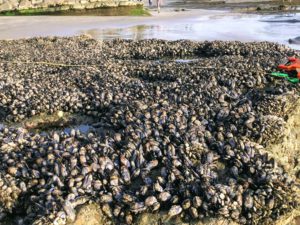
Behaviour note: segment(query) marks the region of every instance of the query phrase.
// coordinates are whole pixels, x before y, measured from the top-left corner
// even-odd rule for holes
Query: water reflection
[[[177,60],[173,60],[177,63],[189,63],[194,62],[200,60],[198,59],[175,59]]]
[[[288,45],[289,44],[288,40],[299,36],[300,32],[300,27],[298,23],[300,20],[300,14],[294,14],[272,15],[244,15],[238,14],[232,15],[206,16],[184,19],[181,21],[171,22],[173,21],[162,21],[158,24],[151,23],[147,24],[125,27],[120,27],[105,29],[97,28],[81,31],[81,33],[87,34],[96,39],[109,39],[120,38],[137,40],[154,38],[170,40],[187,39],[200,41],[209,40],[220,40],[231,41],[235,40],[242,41],[270,41]],[[296,45],[290,45],[292,48],[300,49],[300,46]]]
[[[78,130],[81,132],[79,133],[86,134],[93,129],[93,127],[89,125],[81,124],[82,125],[77,125],[79,126],[65,128],[63,131],[68,134],[70,134],[72,129]]]
[[[125,28],[118,28],[98,29],[92,29],[80,32],[82,33],[80,34],[84,34],[88,35],[93,38],[98,39],[102,39],[109,40],[117,38],[128,39],[137,40],[141,40],[147,38],[152,35],[153,35],[161,30],[161,26],[157,25],[136,25],[138,26],[134,26]]]

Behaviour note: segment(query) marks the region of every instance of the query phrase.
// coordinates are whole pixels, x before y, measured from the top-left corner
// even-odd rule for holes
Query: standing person
[[[149,0],[149,6],[152,6],[152,0]]]
[[[156,0],[157,2],[157,7],[158,13],[160,13],[160,9],[161,3],[162,0]]]

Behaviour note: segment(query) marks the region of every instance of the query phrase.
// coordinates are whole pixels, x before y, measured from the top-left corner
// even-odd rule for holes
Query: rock
[[[11,1],[7,1],[2,4],[0,4],[0,12],[3,11],[11,11],[17,9],[18,5],[18,1],[16,0],[9,0]]]
[[[64,203],[63,208],[65,211],[68,217],[71,221],[74,221],[76,217],[75,210],[72,205],[67,199]]]
[[[0,123],[11,122],[0,129],[0,198],[1,212],[9,214],[13,209],[17,216],[31,224],[41,215],[47,220],[74,219],[74,209],[88,202],[98,203],[109,223],[134,223],[141,213],[155,211],[155,218],[171,219],[173,224],[192,217],[196,219],[218,215],[243,223],[273,223],[275,219],[298,204],[291,172],[276,161],[285,160],[282,164],[296,161],[292,153],[278,145],[283,154],[279,159],[266,154],[270,143],[281,143],[282,134],[288,135],[290,139],[283,140],[293,144],[289,151],[298,151],[297,133],[284,131],[287,116],[299,123],[299,117],[293,116],[296,104],[300,98],[300,87],[266,75],[285,55],[296,55],[300,52],[273,43],[206,42],[150,40],[136,41],[125,40],[99,41],[81,37],[60,38],[54,37],[0,42],[0,51],[9,54],[14,60],[34,62],[16,65],[9,62],[2,62],[0,69],[0,96],[6,99],[6,109],[0,119]],[[31,122],[30,115],[53,115],[57,119],[59,112],[77,115],[93,115],[92,127],[99,129],[83,134],[77,128],[65,133],[57,128],[49,132],[49,122],[44,127],[45,131],[25,132],[11,125],[15,120],[22,126],[25,116]],[[59,62],[77,65],[86,61],[94,67],[62,67],[34,64],[35,61],[53,62],[54,58]],[[178,62],[178,57],[188,57],[198,59]],[[269,58],[267,64],[262,66],[265,58]],[[17,212],[31,212],[28,216]],[[214,68],[208,67],[213,62]]]
[[[83,9],[86,7],[82,4],[80,3],[74,3],[76,4],[72,5],[72,8],[75,9],[80,9],[78,10]]]
[[[81,207],[78,212],[75,221],[71,224],[74,225],[101,225],[106,224],[106,220],[104,215],[102,215],[101,211],[98,206],[97,206],[93,204],[88,204]]]
[[[300,44],[300,36],[292,39],[290,39],[287,41],[291,44]]]
[[[77,0],[79,1],[73,0],[19,0],[21,1],[15,0],[0,0],[0,12],[3,11],[24,10],[29,9],[35,9],[39,8],[46,12],[65,11],[70,9],[74,9],[81,10],[86,8],[91,9],[102,7],[106,7],[127,6],[133,6],[144,5],[140,1],[130,0],[121,1],[121,0],[114,1],[108,0]]]
[[[39,4],[43,2],[43,0],[31,0],[32,4],[35,5]]]
[[[64,116],[64,112],[62,111],[58,111],[57,115],[58,115],[59,118],[62,118]]]
[[[59,133],[58,135],[55,131],[53,135],[53,140],[58,143],[60,140],[60,138]]]

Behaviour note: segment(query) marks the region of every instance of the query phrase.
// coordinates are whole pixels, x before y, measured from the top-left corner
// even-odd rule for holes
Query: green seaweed
[[[149,16],[151,15],[149,11],[142,6],[123,6],[119,7],[104,7],[92,9],[83,9],[79,10],[75,9],[63,9],[59,7],[38,8],[34,9],[14,10],[10,11],[0,12],[0,16],[29,16],[48,15],[71,16],[84,16],[88,15],[93,16]]]
[[[55,11],[50,9],[52,8],[45,9],[39,8],[35,9],[31,9],[17,10],[1,12],[0,15],[5,16],[24,16],[41,15],[45,15],[50,14],[54,12]]]
[[[128,15],[133,16],[149,16],[151,15],[149,11],[146,9],[142,7],[137,7],[139,8],[132,9],[130,10],[130,14]]]

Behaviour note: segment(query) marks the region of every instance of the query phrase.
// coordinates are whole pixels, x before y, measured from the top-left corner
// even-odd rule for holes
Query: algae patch
[[[83,9],[79,10],[75,9],[66,9],[57,7],[41,8],[32,9],[18,10],[0,12],[0,16],[34,16],[47,15],[52,16],[50,15],[57,16],[149,16],[151,15],[149,11],[142,6],[122,6],[118,7],[104,7],[92,9]]]

